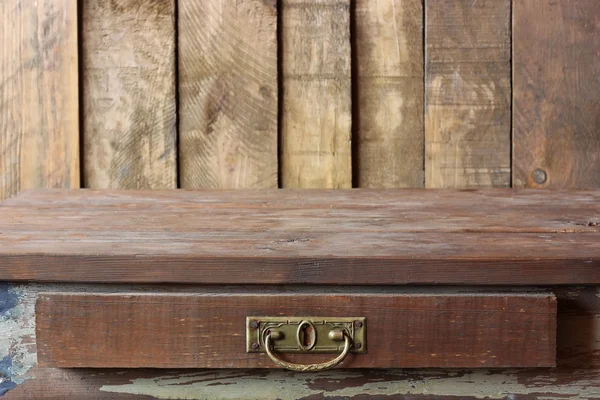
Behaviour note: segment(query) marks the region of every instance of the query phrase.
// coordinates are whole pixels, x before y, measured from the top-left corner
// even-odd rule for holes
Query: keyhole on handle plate
[[[302,321],[299,325],[297,333],[297,343],[299,347],[302,351],[309,351],[314,348],[317,340],[316,334],[316,330],[313,324],[309,321]]]
[[[307,324],[302,325],[302,333],[303,331],[302,338],[302,344],[308,348],[311,344],[311,338],[312,332],[313,330],[311,326]]]

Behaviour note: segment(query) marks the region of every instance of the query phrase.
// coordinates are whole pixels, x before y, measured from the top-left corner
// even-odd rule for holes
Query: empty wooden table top
[[[472,190],[360,190],[329,191],[300,190],[234,191],[134,191],[62,190],[28,191],[0,205],[0,280],[95,282],[245,284],[459,284],[493,285],[600,284],[600,191]]]

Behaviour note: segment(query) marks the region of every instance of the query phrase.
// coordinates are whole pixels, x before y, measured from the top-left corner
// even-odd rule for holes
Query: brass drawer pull
[[[352,340],[344,331],[338,330],[330,331],[329,338],[332,340],[339,340],[343,339],[345,343],[343,350],[340,355],[334,359],[324,363],[312,364],[300,364],[287,362],[280,359],[274,352],[272,348],[271,340],[279,340],[283,338],[283,335],[278,331],[272,331],[265,336],[265,349],[267,354],[271,359],[274,362],[281,367],[290,370],[300,372],[313,372],[322,371],[334,368],[342,362],[349,353],[352,347]]]
[[[264,316],[246,317],[246,352],[251,353],[266,353],[271,360],[280,367],[295,371],[320,371],[330,369],[342,363],[349,353],[362,354],[367,353],[366,317],[302,317],[280,316],[274,317]],[[337,354],[334,359],[324,363],[307,365],[288,362],[281,359],[281,354],[315,354],[326,353]]]

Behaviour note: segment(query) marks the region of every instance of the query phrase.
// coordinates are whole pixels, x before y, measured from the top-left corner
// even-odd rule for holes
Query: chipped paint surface
[[[3,282],[0,286],[0,359],[4,360],[2,371],[4,378],[3,385],[7,386],[8,381],[18,384],[27,379],[27,373],[36,361],[34,308],[35,296],[23,287],[10,285]]]
[[[16,387],[16,383],[10,378],[11,374],[12,364],[12,360],[9,356],[5,356],[0,362],[0,396],[4,395],[8,391]]]
[[[574,384],[560,385],[542,377],[538,380],[528,381],[526,385],[519,376],[522,370],[502,371],[437,371],[433,370],[404,372],[400,371],[379,371],[380,377],[365,382],[362,371],[335,371],[304,375],[281,371],[265,371],[261,373],[227,370],[185,374],[152,378],[141,378],[124,385],[105,385],[99,389],[103,391],[128,394],[151,395],[161,399],[193,399],[198,400],[259,399],[268,400],[305,398],[310,396],[341,399],[358,396],[427,395],[469,397],[495,399],[503,399],[514,396],[547,393],[543,398],[550,399],[589,399],[600,398],[600,391],[597,380],[598,374],[592,374],[589,380],[583,379]]]

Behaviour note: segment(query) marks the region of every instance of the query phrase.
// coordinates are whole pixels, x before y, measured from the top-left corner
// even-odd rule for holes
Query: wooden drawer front
[[[556,298],[547,294],[388,294],[362,292],[345,294],[105,294],[59,293],[40,294],[36,306],[38,359],[41,366],[62,367],[262,368],[276,367],[267,354],[246,353],[246,316],[291,316],[366,317],[367,354],[350,354],[340,366],[345,368],[382,367],[534,367],[555,365],[556,324]],[[310,363],[321,362],[332,358],[332,354],[286,354],[281,357],[295,362]]]

